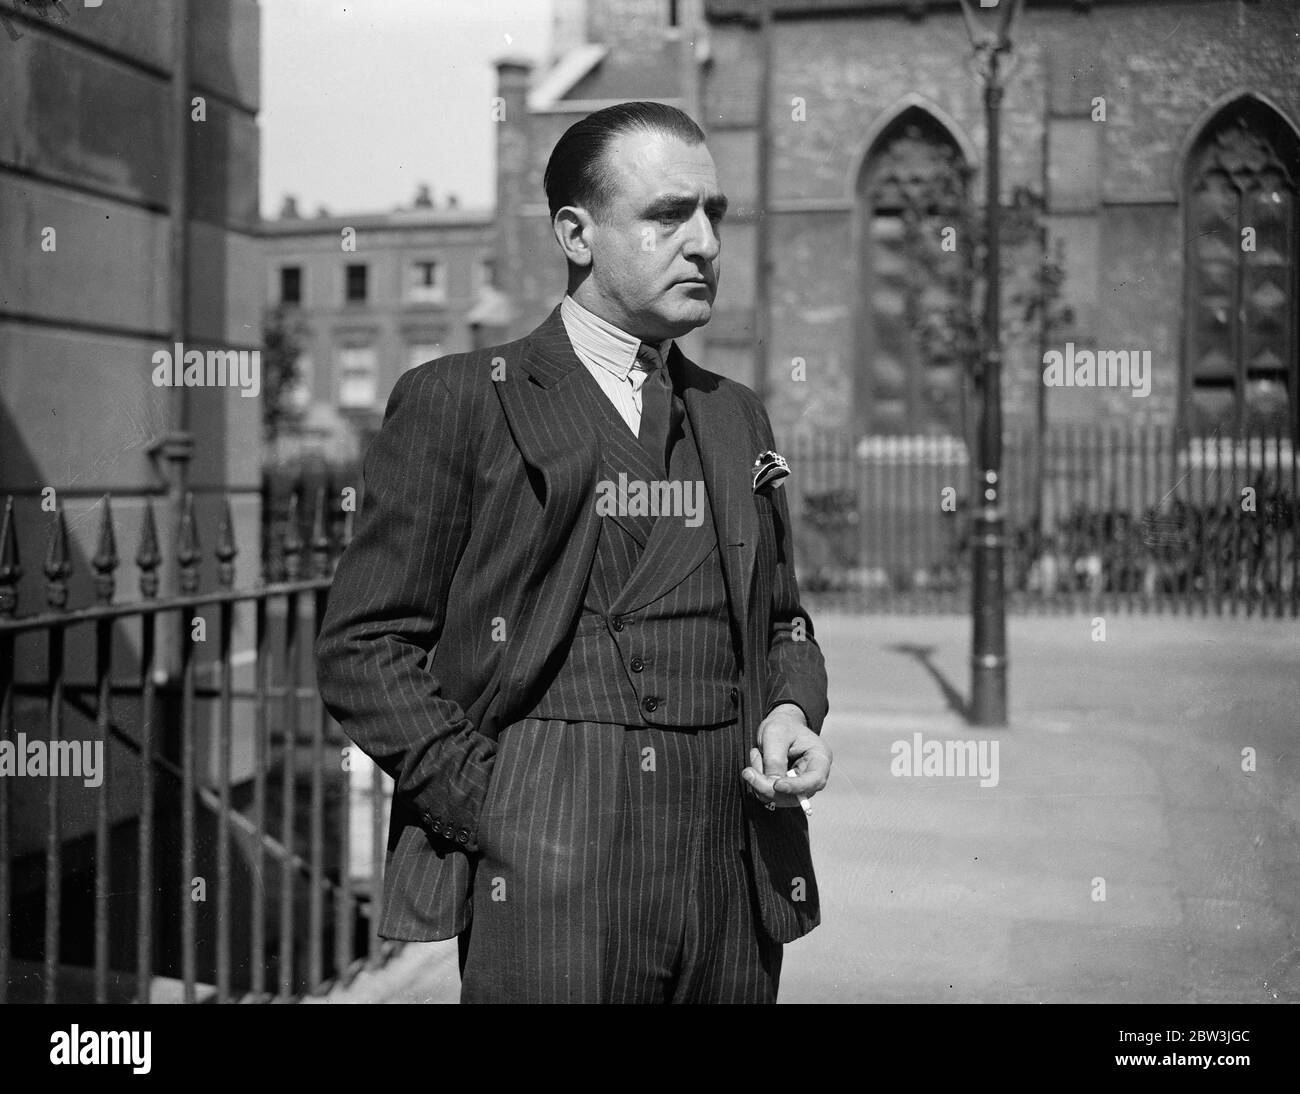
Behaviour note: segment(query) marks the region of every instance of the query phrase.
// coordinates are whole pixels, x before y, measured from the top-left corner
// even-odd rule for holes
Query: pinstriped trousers
[[[501,732],[490,788],[480,818],[471,928],[461,936],[462,1002],[775,1002],[783,949],[761,930],[745,856],[740,774],[750,748],[738,723],[706,729],[675,729],[528,718]]]

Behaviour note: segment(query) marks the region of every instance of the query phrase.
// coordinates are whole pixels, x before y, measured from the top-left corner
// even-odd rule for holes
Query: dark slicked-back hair
[[[558,141],[550,157],[544,176],[544,186],[552,219],[560,208],[571,205],[586,208],[596,220],[603,220],[613,196],[613,174],[605,152],[619,134],[635,130],[658,132],[677,137],[690,145],[702,143],[706,136],[689,115],[674,107],[660,103],[634,101],[615,105],[594,112],[571,126]]]

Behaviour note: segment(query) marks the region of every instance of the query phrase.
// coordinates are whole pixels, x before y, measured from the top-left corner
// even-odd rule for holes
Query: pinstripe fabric
[[[485,852],[476,875],[473,921],[466,941],[462,999],[473,1002],[774,1002],[782,949],[759,929],[747,868],[739,770],[746,764],[747,738],[736,717],[739,693],[727,617],[726,594],[711,521],[691,529],[678,517],[663,515],[627,530],[613,516],[604,517],[576,635],[563,665],[529,720],[504,732],[480,833]],[[625,426],[607,414],[596,419],[606,468],[628,472],[618,456]],[[672,477],[701,473],[693,436],[688,432],[672,454]],[[649,602],[635,611],[612,613],[609,606],[648,598]],[[636,581],[647,568],[657,579]]]
[[[475,874],[473,927],[462,985],[462,1001],[593,1002],[600,1000],[604,940],[609,926],[602,899],[607,890],[610,850],[623,787],[619,728],[599,724],[527,719],[503,730],[497,776],[481,816],[481,857]]]
[[[531,714],[538,717],[668,726],[703,726],[736,718],[739,704],[738,676],[729,628],[726,592],[716,545],[716,535],[705,503],[698,526],[692,527],[676,516],[645,517],[607,516],[602,520],[594,560],[575,635],[564,664]],[[602,452],[603,475],[637,478],[651,471],[645,451],[608,407],[594,422]],[[692,433],[673,448],[671,479],[701,482],[702,471]]]
[[[782,945],[771,941],[759,927],[749,870],[741,800],[745,793],[736,772],[745,762],[750,741],[739,722],[713,730],[679,732],[644,729],[629,731],[624,751],[628,807],[623,810],[624,829],[616,835],[615,897],[623,914],[611,933],[611,1002],[775,1003],[782,957]],[[646,770],[649,756],[654,756],[655,770]],[[644,928],[651,922],[658,928],[654,934]]]
[[[695,731],[528,718],[502,732],[497,770],[482,818],[483,855],[475,876],[474,911],[462,976],[462,1002],[588,1003],[713,1002],[754,1003],[775,1001],[782,949],[758,929],[745,854],[738,772],[747,743],[740,725]]]
[[[379,933],[388,938],[427,940],[460,934],[470,920],[482,805],[493,783],[499,735],[537,706],[563,662],[577,627],[602,526],[591,499],[602,465],[591,422],[610,406],[572,351],[556,309],[538,329],[516,343],[437,360],[403,374],[392,393],[382,429],[365,455],[363,503],[354,540],[339,562],[316,649],[319,686],[328,709],[352,739],[396,780]],[[751,739],[762,715],[781,698],[799,703],[816,731],[826,712],[826,672],[809,623],[798,603],[783,492],[754,496],[748,466],[772,438],[761,403],[748,389],[691,365],[674,346],[667,362],[696,438],[726,592],[740,683],[740,726]],[[817,925],[818,914],[805,819],[800,811],[759,809],[744,797],[745,826],[762,925],[773,941],[787,942]],[[638,572],[653,593],[657,568],[642,566]]]

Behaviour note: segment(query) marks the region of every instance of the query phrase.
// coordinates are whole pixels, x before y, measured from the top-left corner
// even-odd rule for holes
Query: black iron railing
[[[1300,614],[1300,467],[1291,439],[1279,434],[1201,437],[1162,427],[1063,425],[1042,437],[1011,432],[1006,439],[1002,497],[1008,508],[1006,583],[1011,609],[1022,612],[1114,610],[1281,617]],[[801,587],[812,602],[845,610],[920,612],[969,611],[970,520],[973,492],[966,446],[959,438],[910,436],[847,437],[824,434],[789,438],[785,450],[793,471],[788,483]]]
[[[64,513],[57,509],[44,563],[46,610],[22,617],[16,609],[22,571],[13,498],[6,504],[0,536],[0,743],[45,758],[43,778],[0,777],[0,999],[146,1001],[171,995],[187,1002],[284,1000],[323,990],[396,951],[377,937],[388,788],[387,777],[349,746],[322,706],[313,678],[311,648],[325,609],[334,556],[347,541],[350,525],[320,487],[305,542],[297,492],[289,501],[277,552],[276,579],[237,589],[230,500],[222,500],[215,554],[218,587],[199,591],[200,554],[193,496],[186,496],[176,543],[177,593],[159,597],[160,550],[153,509],[146,499],[138,555],[140,599],[115,605],[116,533],[108,497],[101,503],[94,604],[68,608],[71,557]],[[55,768],[78,748],[102,749],[98,786]]]

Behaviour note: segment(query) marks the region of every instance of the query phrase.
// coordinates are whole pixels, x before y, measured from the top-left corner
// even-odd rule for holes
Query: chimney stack
[[[524,205],[542,200],[542,195],[530,193],[527,188],[531,160],[530,133],[527,100],[532,66],[530,60],[504,57],[496,62],[498,102],[494,103],[493,117],[496,125],[496,206],[497,240],[496,268],[499,272],[499,288],[513,301],[522,299],[523,276],[522,211]]]

